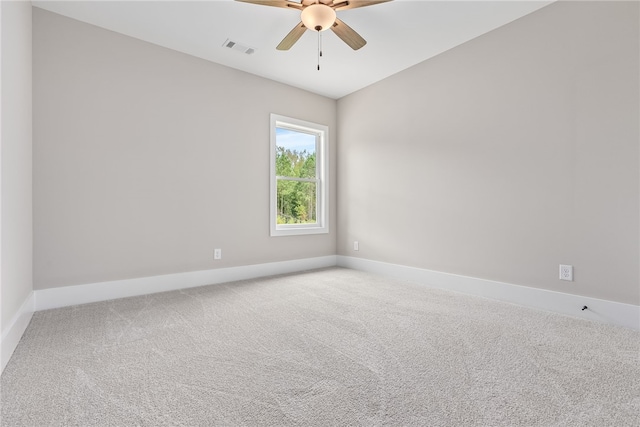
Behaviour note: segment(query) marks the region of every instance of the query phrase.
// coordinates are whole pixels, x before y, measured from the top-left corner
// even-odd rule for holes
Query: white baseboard
[[[60,287],[34,291],[35,295],[35,310],[38,311],[75,305],[155,293],[228,282],[302,271],[320,268],[336,266],[337,262],[337,255],[244,266],[215,269],[121,280],[80,285]]]
[[[640,306],[534,288],[494,281],[458,275],[347,256],[338,256],[337,265],[343,267],[364,271],[414,282],[442,289],[488,298],[591,320],[618,325],[633,329],[640,330]],[[581,310],[586,305],[589,309]]]
[[[0,340],[0,373],[3,372],[27,327],[33,315],[34,309],[34,294],[32,291],[18,311],[11,320],[6,328],[2,332]]]

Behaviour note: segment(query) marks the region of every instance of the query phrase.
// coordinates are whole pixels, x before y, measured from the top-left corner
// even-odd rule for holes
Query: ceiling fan
[[[321,32],[330,29],[341,39],[354,50],[360,49],[368,42],[336,16],[336,11],[344,10],[368,6],[386,2],[392,0],[235,0],[237,1],[261,5],[294,9],[301,11],[301,22],[294,27],[285,37],[275,49],[282,50],[288,50],[297,42],[307,29]]]

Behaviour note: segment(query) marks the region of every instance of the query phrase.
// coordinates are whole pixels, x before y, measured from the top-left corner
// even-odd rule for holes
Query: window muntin
[[[272,114],[271,119],[271,236],[299,234],[328,233],[326,193],[326,158],[328,131],[326,126]]]

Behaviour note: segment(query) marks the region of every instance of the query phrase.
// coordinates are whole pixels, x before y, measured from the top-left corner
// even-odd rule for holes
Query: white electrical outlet
[[[222,253],[221,249],[214,249],[214,260],[220,260],[222,257]]]
[[[355,251],[359,251],[359,243],[358,241],[354,241],[353,246],[353,250]]]
[[[559,268],[559,279],[562,280],[569,281],[573,281],[573,266],[569,265],[560,265]]]

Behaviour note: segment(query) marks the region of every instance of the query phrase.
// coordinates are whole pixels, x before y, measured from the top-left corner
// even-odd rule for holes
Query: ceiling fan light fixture
[[[306,28],[318,31],[324,31],[330,28],[334,23],[336,19],[336,12],[329,6],[322,4],[311,4],[302,10],[301,15],[301,20]]]

